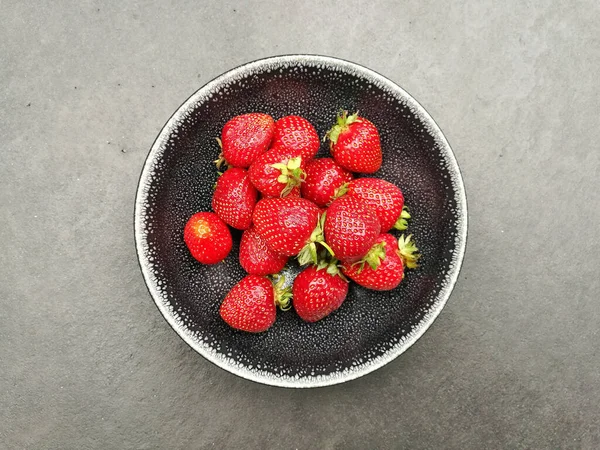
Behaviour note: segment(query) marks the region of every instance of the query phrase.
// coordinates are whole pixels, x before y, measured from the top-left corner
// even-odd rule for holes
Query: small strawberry
[[[297,255],[306,245],[310,246],[314,230],[318,227],[319,217],[319,208],[307,199],[294,197],[276,198],[263,199],[258,202],[253,213],[253,221],[255,230],[266,242],[270,249],[279,254],[287,256]]]
[[[372,208],[377,215],[380,221],[382,233],[386,232],[393,228],[404,230],[407,228],[407,220],[411,217],[404,205],[404,198],[400,189],[395,185],[385,180],[376,178],[360,178],[352,181],[339,189],[337,195],[355,196],[363,200],[368,206]]]
[[[380,291],[393,289],[399,285],[403,278],[405,268],[417,268],[418,250],[411,236],[406,237],[402,235],[397,242],[393,235],[385,233],[379,236],[377,242],[369,252],[362,262],[353,264],[343,263],[342,268],[343,273],[358,284],[370,289]]]
[[[252,219],[252,215],[254,207],[257,201],[258,193],[256,189],[251,183],[246,170],[239,168],[231,168],[227,170],[218,178],[212,200],[212,208],[221,219],[229,225],[240,230],[244,230],[250,227]]]
[[[267,150],[272,139],[275,128],[275,124],[273,118],[267,114],[259,113],[250,113],[233,117],[223,127],[221,139],[216,138],[222,150],[220,157],[216,162],[218,168],[225,162],[229,165],[235,167],[245,168],[249,167],[256,158]]]
[[[289,289],[283,289],[283,277],[274,285],[268,278],[255,275],[248,275],[232,288],[225,298],[220,308],[220,315],[225,322],[232,327],[239,330],[255,333],[263,332],[272,326],[276,318],[276,305],[283,310],[289,309],[291,293]]]
[[[380,233],[380,224],[376,214],[365,202],[358,198],[344,196],[333,201],[327,210],[324,226],[325,239],[335,254],[336,258],[344,262],[353,263],[363,258],[372,247]]]
[[[352,172],[367,173],[374,173],[381,167],[382,161],[382,153],[379,134],[375,125],[366,119],[358,116],[358,113],[348,116],[348,111],[343,111],[338,115],[337,122],[324,137],[330,139],[330,150],[336,162],[342,167]]]
[[[275,274],[281,271],[287,262],[288,257],[276,253],[269,248],[265,240],[251,227],[243,232],[241,239],[239,251],[239,260],[242,267],[247,273],[257,275],[264,275]]]
[[[331,158],[319,158],[308,162],[305,171],[307,176],[301,186],[302,197],[309,199],[319,206],[323,207],[330,203],[337,190],[343,185],[353,179],[352,174],[341,167]]]
[[[339,270],[334,263],[328,265],[326,263],[319,266],[312,265],[305,269],[295,278],[293,286],[293,304],[294,308],[298,314],[304,321],[311,322],[315,322],[325,317],[339,308],[345,299],[348,292],[348,282],[339,272]]]
[[[215,213],[209,212],[200,212],[193,215],[188,221],[184,230],[184,240],[190,252],[195,259],[204,264],[215,264],[226,258],[232,247],[232,237],[228,227]]]
[[[278,148],[273,148],[258,157],[250,167],[249,172],[250,181],[261,193],[265,198],[276,197],[284,197],[293,193],[299,197],[300,185],[305,176],[304,169],[305,165],[302,158],[287,150]]]
[[[274,148],[284,149],[293,152],[297,156],[301,156],[306,162],[314,158],[320,147],[320,139],[313,125],[305,119],[299,116],[284,116],[275,122],[275,130],[271,147]]]

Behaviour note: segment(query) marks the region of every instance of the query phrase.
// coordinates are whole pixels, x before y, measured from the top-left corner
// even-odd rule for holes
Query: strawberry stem
[[[401,214],[398,219],[395,223],[393,227],[394,228],[398,230],[403,231],[407,229],[408,225],[408,221],[411,217],[407,206],[403,206],[403,208]]]
[[[417,261],[420,257],[417,246],[412,238],[412,235],[408,235],[406,238],[404,234],[398,238],[398,248],[397,252],[400,257],[403,261],[405,266],[410,269],[414,269],[418,267]]]
[[[330,256],[334,257],[335,255],[335,254],[331,247],[323,240],[316,241],[326,249]]]

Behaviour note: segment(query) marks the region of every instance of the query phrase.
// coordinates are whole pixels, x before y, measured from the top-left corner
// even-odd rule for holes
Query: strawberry
[[[380,224],[376,214],[366,203],[357,197],[349,196],[344,196],[333,201],[327,210],[324,226],[325,239],[339,260],[351,263],[358,261],[366,255],[373,245],[380,233]]]
[[[220,315],[225,322],[232,327],[239,330],[255,333],[263,332],[272,326],[276,318],[276,305],[283,310],[290,309],[290,294],[289,289],[282,289],[283,277],[274,285],[268,278],[255,275],[248,275],[235,285],[226,296],[220,308]]]
[[[251,225],[253,209],[257,201],[258,193],[256,189],[251,183],[246,170],[239,168],[231,168],[227,170],[218,178],[212,200],[212,208],[216,213],[224,222],[233,227],[242,230],[248,229]]]
[[[309,248],[312,241],[317,240],[313,233],[318,228],[319,216],[319,208],[307,199],[294,197],[278,198],[263,199],[258,202],[253,213],[253,221],[255,230],[266,242],[270,249],[279,254],[287,256],[297,255],[304,247]]]
[[[362,262],[353,264],[343,263],[342,270],[347,277],[366,288],[380,291],[393,289],[399,285],[404,276],[404,268],[417,268],[418,250],[411,236],[406,237],[402,235],[397,242],[393,235],[385,233],[379,236],[376,243]]]
[[[337,195],[342,195],[345,193],[349,196],[354,196],[363,200],[368,206],[372,208],[379,218],[382,233],[386,232],[393,228],[404,230],[407,228],[407,221],[410,217],[407,208],[404,207],[404,198],[400,189],[395,185],[385,180],[376,178],[360,178],[352,181],[339,189]]]
[[[292,193],[299,197],[300,185],[305,176],[304,171],[304,163],[303,158],[285,149],[277,148],[273,148],[258,157],[250,167],[249,172],[250,181],[261,193],[265,198],[276,197],[284,197]]]
[[[267,245],[266,241],[251,227],[243,232],[240,245],[239,254],[239,260],[242,267],[247,273],[257,275],[264,275],[275,274],[281,271],[287,262],[288,258],[272,251]]]
[[[190,252],[195,259],[204,264],[215,264],[226,258],[232,247],[232,237],[228,227],[215,213],[209,212],[200,212],[193,215],[188,221],[184,230],[184,240]]]
[[[306,161],[314,158],[320,147],[320,141],[319,136],[312,124],[302,117],[292,115],[283,117],[275,122],[275,130],[271,147],[283,149],[294,152],[296,156],[301,156]]]
[[[342,167],[352,172],[369,173],[374,173],[381,167],[382,161],[382,153],[379,134],[375,125],[366,119],[358,116],[358,113],[348,116],[348,111],[344,111],[338,114],[337,123],[328,132],[325,137],[329,139],[330,143],[330,150],[336,162]]]
[[[305,269],[295,278],[293,286],[293,305],[297,313],[304,321],[311,322],[315,322],[325,317],[339,308],[345,299],[348,292],[348,281],[339,275],[338,268],[333,264],[328,265],[326,269],[323,265],[319,266],[312,265]]]
[[[341,167],[331,158],[320,158],[308,162],[305,169],[306,177],[301,186],[302,197],[309,199],[319,206],[323,207],[330,203],[337,190],[343,185],[353,179],[352,174]]]
[[[259,113],[250,113],[233,117],[223,127],[221,138],[217,140],[222,150],[220,157],[216,162],[218,168],[225,162],[229,165],[235,167],[245,168],[249,167],[256,158],[267,150],[272,139],[275,128],[275,124],[273,118],[267,114]]]

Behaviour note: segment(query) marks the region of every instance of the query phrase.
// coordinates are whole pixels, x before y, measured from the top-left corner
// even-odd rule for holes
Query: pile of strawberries
[[[239,253],[240,264],[248,275],[232,288],[220,306],[220,316],[233,328],[250,332],[263,332],[275,322],[277,306],[284,310],[293,308],[304,321],[313,322],[320,320],[340,307],[347,296],[349,279],[369,289],[392,290],[403,280],[405,268],[416,268],[419,254],[411,236],[397,238],[388,232],[392,229],[405,230],[410,217],[401,190],[390,182],[377,178],[354,178],[353,173],[369,174],[378,171],[383,161],[378,129],[368,119],[342,111],[324,139],[329,140],[332,158],[315,158],[320,146],[320,139],[314,127],[304,117],[287,116],[275,121],[267,114],[253,113],[236,116],[227,122],[218,141],[222,151],[216,163],[219,170],[225,163],[228,168],[218,177],[212,201],[213,212],[200,212],[192,216],[185,226],[184,239],[192,255],[203,264],[215,264],[226,258],[232,247],[232,237],[228,226],[243,230]],[[300,265],[307,266],[295,279],[292,287],[285,287],[285,280],[280,273],[291,257],[296,257]]]

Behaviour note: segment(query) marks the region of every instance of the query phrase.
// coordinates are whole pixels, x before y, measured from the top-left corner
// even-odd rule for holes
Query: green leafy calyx
[[[319,258],[317,244],[326,249],[331,256],[334,256],[334,252],[326,242],[323,230],[325,221],[326,214],[324,212],[319,218],[317,225],[311,234],[307,244],[302,249],[299,253],[297,258],[300,265],[312,264],[319,265]]]
[[[225,164],[227,168],[233,167],[225,160],[224,155],[222,149],[222,143],[221,139],[217,137],[218,138],[215,138],[221,150],[218,159],[214,161],[215,165],[219,171],[224,164]]]
[[[408,225],[408,221],[411,217],[407,206],[403,206],[402,212],[401,213],[398,219],[395,223],[393,227],[398,230],[403,231],[407,229]]]
[[[373,270],[377,269],[386,256],[385,242],[378,242],[372,246],[366,256],[362,259],[353,264],[353,266],[358,266],[358,273],[362,272],[366,264]]]
[[[336,199],[341,197],[347,193],[349,188],[349,184],[350,183],[346,182],[343,184],[334,191],[333,199]]]
[[[418,253],[418,249],[411,235],[406,236],[406,238],[404,234],[398,238],[398,254],[403,261],[406,268],[413,269],[417,268],[418,266],[417,262],[421,255]]]
[[[280,274],[276,274],[272,276],[273,287],[274,291],[275,303],[282,311],[288,311],[292,306],[291,302],[292,296],[292,287],[290,286],[285,287],[285,279],[284,275]]]
[[[339,262],[336,258],[330,257],[332,258],[323,257],[325,258],[321,259],[317,265],[317,270],[326,270],[327,273],[333,276],[338,276],[344,280],[344,281],[348,281],[344,274],[340,270]]]
[[[343,110],[338,113],[336,124],[325,134],[324,140],[329,139],[332,144],[336,144],[339,137],[341,133],[347,129],[349,125],[357,121],[358,117],[358,111],[352,115],[348,115],[348,111]]]
[[[285,184],[285,186],[281,193],[281,197],[284,197],[290,194],[295,187],[300,185],[305,180],[306,176],[305,172],[301,169],[302,157],[291,158],[286,163],[279,163],[273,164],[270,166],[280,171],[280,175],[276,178],[279,183]]]

